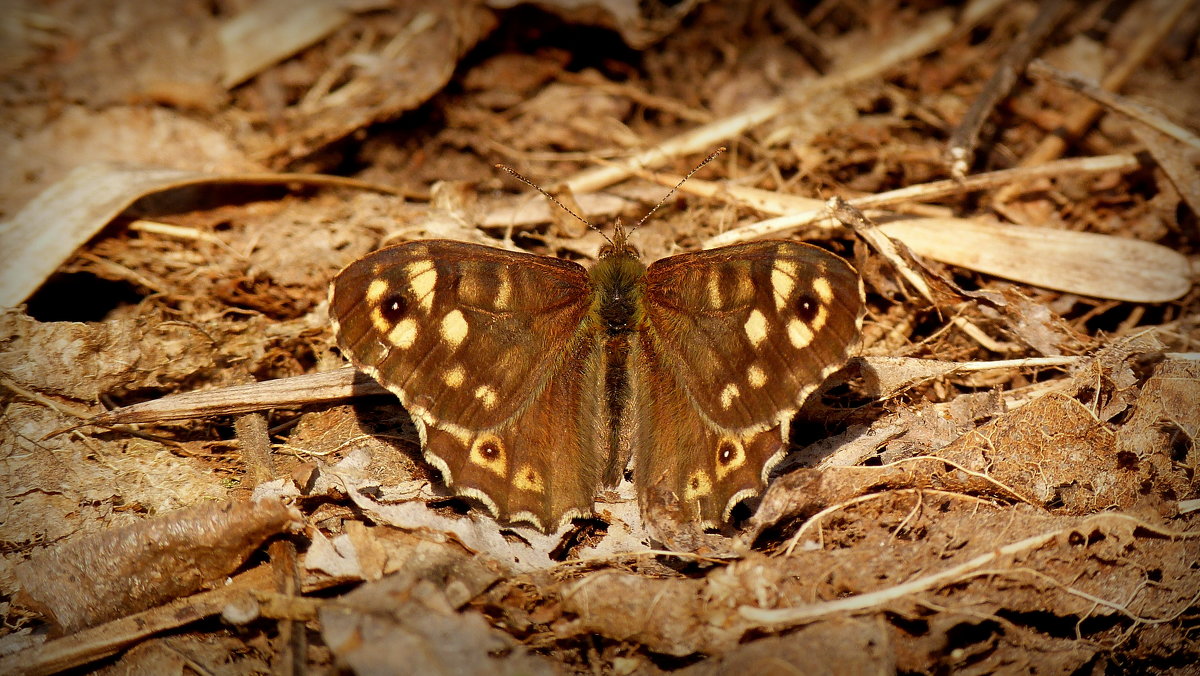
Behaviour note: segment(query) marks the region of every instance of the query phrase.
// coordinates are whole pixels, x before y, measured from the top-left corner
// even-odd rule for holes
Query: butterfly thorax
[[[628,333],[635,330],[644,319],[643,302],[646,268],[632,247],[605,255],[589,270],[594,292],[592,311],[594,318],[609,335]]]

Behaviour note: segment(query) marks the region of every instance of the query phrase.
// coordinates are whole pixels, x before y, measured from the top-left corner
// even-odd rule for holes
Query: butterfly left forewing
[[[845,362],[859,338],[863,305],[861,282],[855,270],[841,258],[808,244],[770,240],[675,256],[650,265],[646,280],[646,324],[640,339],[638,369],[643,374],[634,393],[641,418],[634,441],[635,473],[643,501],[650,499],[651,488],[673,494],[680,502],[685,516],[714,525],[724,520],[738,501],[761,490],[766,475],[785,450],[787,424],[805,398]]]
[[[586,416],[595,410],[596,388],[578,377],[596,357],[599,341],[581,322],[591,306],[592,291],[587,272],[577,263],[452,241],[424,240],[373,252],[349,265],[331,283],[330,312],[340,348],[353,363],[397,395],[417,423],[426,459],[443,472],[446,482],[458,492],[478,499],[501,519],[529,521],[545,529],[555,528],[564,517],[589,511],[610,452]]]

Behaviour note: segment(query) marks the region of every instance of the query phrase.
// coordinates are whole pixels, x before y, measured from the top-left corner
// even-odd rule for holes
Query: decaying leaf
[[[550,674],[555,672],[548,661],[529,655],[506,634],[489,626],[480,613],[455,610],[483,590],[496,575],[466,554],[446,546],[425,543],[419,546],[400,571],[362,586],[321,609],[320,616],[323,636],[340,663],[359,673],[457,673]]]
[[[16,568],[21,588],[17,601],[44,614],[60,631],[70,632],[139,611],[191,593],[232,573],[267,537],[299,527],[304,522],[301,513],[279,501],[204,503],[157,518],[69,541],[38,554]]]

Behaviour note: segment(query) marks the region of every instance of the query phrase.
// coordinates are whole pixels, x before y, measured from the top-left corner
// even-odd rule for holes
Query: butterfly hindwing
[[[576,263],[457,242],[425,239],[373,252],[344,268],[331,285],[330,305],[339,345],[352,362],[398,395],[421,431],[425,456],[458,492],[480,499],[493,513],[505,519],[533,521],[543,528],[553,528],[564,514],[589,511],[608,454],[586,420],[584,398],[598,396],[577,376],[597,351],[597,338],[581,328],[593,298],[586,269]],[[578,416],[562,416],[561,411],[578,411]]]
[[[645,373],[635,409],[645,421],[637,427],[644,430],[634,442],[640,497],[646,501],[651,484],[670,490],[691,517],[714,525],[725,519],[736,502],[760,490],[766,475],[785,450],[787,424],[805,398],[833,371],[843,366],[860,333],[863,304],[860,277],[846,261],[813,245],[768,240],[675,256],[651,264],[646,274],[646,327],[641,336],[641,370]]]
[[[442,423],[427,423],[423,434],[427,460],[439,467],[457,492],[480,500],[496,518],[506,521],[525,521],[544,531],[558,530],[566,520],[591,514],[594,495],[610,462],[605,435],[597,433],[588,403],[601,397],[599,382],[555,375],[530,402],[506,422],[490,430],[470,431]],[[598,359],[600,352],[596,343],[584,336],[570,348],[572,352],[560,368],[572,374]]]

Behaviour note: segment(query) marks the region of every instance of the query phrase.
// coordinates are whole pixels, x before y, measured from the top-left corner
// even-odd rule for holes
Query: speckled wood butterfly
[[[859,276],[846,261],[815,246],[787,241],[761,241],[672,256],[645,266],[620,225],[590,270],[571,261],[446,240],[415,241],[376,251],[348,265],[331,283],[330,313],[339,346],[352,362],[397,395],[414,420],[426,459],[458,493],[479,500],[496,518],[556,531],[569,518],[591,514],[596,491],[618,482],[630,457],[641,510],[666,495],[683,518],[711,527],[726,521],[736,503],[759,492],[786,448],[791,416],[829,374],[842,366],[859,337],[864,304]]]

